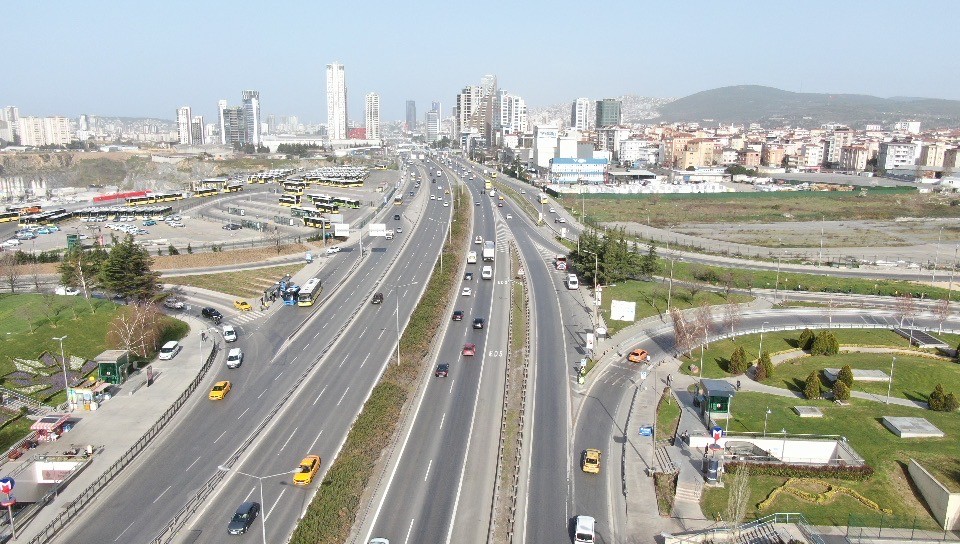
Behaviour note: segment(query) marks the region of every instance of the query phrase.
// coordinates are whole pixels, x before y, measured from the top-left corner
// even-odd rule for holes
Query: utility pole
[[[668,286],[668,298],[666,311],[669,313],[671,308],[672,290],[672,286],[674,274],[674,269],[675,257],[671,257],[670,280]]]
[[[936,248],[935,258],[933,267],[931,283],[936,283],[936,273],[938,264],[942,234],[943,230],[943,226],[941,226],[938,236],[938,240]]]

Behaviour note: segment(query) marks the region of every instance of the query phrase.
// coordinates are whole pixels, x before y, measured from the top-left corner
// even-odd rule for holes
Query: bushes
[[[930,409],[936,411],[953,412],[960,408],[960,402],[953,393],[946,394],[941,384],[937,384],[934,390],[928,397],[928,404]]]
[[[839,353],[839,343],[834,335],[828,331],[821,331],[814,339],[810,348],[810,353],[815,356],[820,355],[830,356]]]
[[[837,465],[805,465],[774,463],[753,463],[729,462],[724,464],[724,468],[729,473],[734,474],[740,465],[748,464],[751,475],[766,475],[778,477],[793,478],[815,477],[820,478],[833,478],[851,481],[865,481],[874,474],[873,468],[868,465],[857,466]]]
[[[821,384],[816,372],[811,372],[805,380],[804,394],[807,399],[817,399],[821,398]]]
[[[838,378],[835,382],[832,391],[835,400],[845,401],[850,399],[850,388],[845,382]]]
[[[742,346],[738,346],[731,356],[728,369],[730,373],[735,375],[742,374],[745,372],[748,366],[746,352]]]
[[[837,382],[843,382],[847,387],[849,389],[853,387],[854,379],[851,367],[845,364],[838,374]]]
[[[813,332],[809,328],[805,328],[801,333],[798,340],[798,346],[801,350],[808,351],[811,349],[815,336]]]
[[[757,364],[755,378],[758,381],[762,381],[770,378],[773,376],[774,366],[767,351],[763,351]]]

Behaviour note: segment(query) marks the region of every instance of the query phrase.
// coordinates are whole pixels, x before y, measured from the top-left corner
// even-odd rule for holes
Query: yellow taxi
[[[498,197],[500,201],[501,201],[505,200],[503,195],[499,195],[499,197]]]
[[[601,452],[596,449],[586,449],[583,453],[581,464],[582,471],[588,473],[592,473],[596,474],[600,472]]]
[[[227,394],[231,389],[231,381],[220,381],[215,383],[209,394],[209,400],[222,400]]]
[[[293,478],[293,483],[296,485],[309,485],[320,468],[321,460],[319,456],[315,455],[309,455],[302,460]]]
[[[241,300],[235,300],[234,303],[235,308],[242,311],[248,311],[253,310],[251,306],[248,302]]]

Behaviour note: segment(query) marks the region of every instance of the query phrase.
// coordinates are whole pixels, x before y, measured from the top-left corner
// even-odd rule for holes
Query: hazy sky
[[[19,105],[21,115],[101,115],[146,116],[174,119],[177,106],[189,105],[212,122],[220,97],[237,106],[243,89],[260,90],[263,115],[298,115],[302,121],[325,122],[325,64],[335,61],[345,64],[350,119],[362,119],[363,95],[373,90],[380,94],[383,121],[403,119],[405,100],[415,99],[420,119],[432,100],[439,100],[448,116],[457,91],[488,73],[497,74],[500,87],[525,98],[529,108],[569,101],[579,96],[598,98],[628,94],[674,98],[707,89],[736,84],[761,84],[786,90],[960,99],[960,75],[948,42],[954,33],[960,2],[944,1],[708,1],[480,1],[240,1],[168,0],[158,1],[5,1],[2,12],[4,45],[0,66],[0,105]]]

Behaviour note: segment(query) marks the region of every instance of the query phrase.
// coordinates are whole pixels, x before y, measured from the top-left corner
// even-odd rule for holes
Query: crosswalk
[[[225,317],[224,321],[232,325],[241,325],[256,321],[266,316],[268,312],[257,310],[253,310],[245,312],[238,312],[232,315],[226,316]]]

